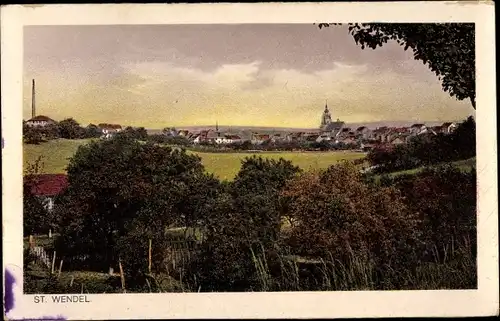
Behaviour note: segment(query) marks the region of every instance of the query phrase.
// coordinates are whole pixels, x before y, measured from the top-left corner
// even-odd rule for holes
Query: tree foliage
[[[476,172],[474,168],[469,172],[463,172],[458,169],[448,165],[427,169],[415,175],[403,175],[393,179],[387,178],[382,184],[395,187],[401,191],[405,198],[405,202],[413,212],[417,214],[421,223],[420,229],[422,233],[421,239],[425,244],[424,252],[420,254],[420,259],[430,261],[439,260],[443,263],[446,259],[446,255],[450,253],[452,247],[468,246],[472,249],[476,249],[476,222],[477,216],[476,211],[477,197]]]
[[[100,130],[97,125],[90,123],[85,129],[85,137],[88,138],[99,138],[102,134]]]
[[[27,126],[24,121],[23,124],[23,143],[29,144],[33,144],[37,145],[44,141],[43,136],[41,131],[34,128],[30,126]]]
[[[418,243],[417,218],[404,203],[399,191],[391,187],[375,187],[365,183],[362,176],[353,164],[347,162],[331,166],[327,171],[305,173],[289,183],[282,194],[288,201],[288,215],[294,219],[288,242],[297,254],[312,257],[332,257],[346,263],[353,257],[369,262],[374,262],[375,266],[395,265],[402,266],[415,259],[415,251]]]
[[[443,90],[459,100],[470,99],[472,106],[476,109],[475,98],[475,27],[473,23],[353,23],[348,26],[349,33],[354,37],[355,43],[361,45],[362,49],[369,48],[374,49],[382,46],[390,40],[394,40],[406,50],[411,48],[415,60],[419,60],[429,67],[441,81]],[[337,24],[320,23],[319,28],[326,27]]]
[[[286,181],[295,176],[300,169],[284,159],[276,160],[265,159],[254,156],[243,160],[241,168],[234,181],[230,183],[226,183],[210,209],[210,214],[203,222],[205,229],[205,240],[198,259],[191,268],[192,274],[196,276],[197,281],[205,290],[242,291],[256,288],[258,283],[256,271],[252,256],[252,251],[263,250],[269,257],[269,261],[272,262],[272,256],[279,239],[283,210],[279,198],[279,194]]]
[[[59,122],[58,124],[60,135],[61,138],[72,139],[76,139],[83,138],[85,135],[85,131],[75,119],[71,118],[67,118]]]
[[[69,186],[57,209],[62,220],[61,224],[62,228],[58,252],[69,258],[84,255],[92,255],[92,261],[102,263],[100,267],[116,266],[120,257],[126,271],[132,275],[141,274],[147,261],[147,252],[138,253],[142,247],[146,246],[151,238],[154,244],[160,244],[168,226],[183,226],[188,221],[192,222],[204,213],[203,203],[217,184],[216,180],[204,173],[204,169],[198,156],[188,154],[183,150],[157,146],[149,143],[143,144],[124,136],[117,136],[110,140],[95,142],[80,147],[70,162],[67,169]],[[131,239],[139,240],[142,246],[123,246]]]
[[[148,135],[147,131],[144,127],[140,127],[134,128],[136,127],[127,126],[123,131],[119,133],[119,135],[124,136],[126,136],[133,139],[141,140],[143,141],[148,139]]]

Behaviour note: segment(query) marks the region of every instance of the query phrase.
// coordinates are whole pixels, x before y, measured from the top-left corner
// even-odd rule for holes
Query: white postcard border
[[[14,276],[17,282],[14,287],[15,307],[8,315],[8,319],[54,317],[76,320],[94,319],[201,318],[322,318],[345,317],[450,316],[493,315],[498,314],[498,238],[496,120],[494,21],[494,4],[487,2],[395,2],[389,3],[304,3],[160,5],[44,5],[8,6],[1,9],[2,136],[5,142],[2,151],[2,192],[3,220],[2,225],[4,273],[7,268]],[[66,304],[34,304],[32,295],[22,295],[22,133],[23,25],[132,24],[279,23],[348,22],[476,22],[477,111],[478,237],[478,290],[432,291],[410,291],[254,293],[124,294],[87,295],[92,303]]]

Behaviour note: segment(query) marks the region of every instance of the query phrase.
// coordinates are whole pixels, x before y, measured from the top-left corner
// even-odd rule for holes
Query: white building
[[[46,116],[40,115],[32,118],[27,121],[26,120],[26,125],[32,127],[44,127],[48,125],[54,124],[57,122]]]

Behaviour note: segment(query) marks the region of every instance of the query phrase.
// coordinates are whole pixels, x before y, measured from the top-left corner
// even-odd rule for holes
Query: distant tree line
[[[389,172],[408,169],[446,162],[467,159],[476,156],[476,128],[475,121],[471,116],[468,119],[461,123],[453,133],[446,135],[443,134],[415,136],[406,144],[402,144],[389,149],[384,147],[374,149],[368,154],[367,159],[372,165],[377,166],[377,172]]]
[[[39,144],[46,141],[60,138],[69,139],[97,138],[101,136],[101,132],[97,126],[93,124],[90,124],[86,127],[82,127],[77,121],[72,118],[68,118],[54,124],[49,124],[42,127],[28,126],[24,120],[23,123],[23,142],[29,144]]]

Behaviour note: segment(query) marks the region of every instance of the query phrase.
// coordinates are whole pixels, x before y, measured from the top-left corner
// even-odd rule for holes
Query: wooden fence
[[[30,247],[30,254],[34,256],[35,260],[35,262],[44,266],[51,270],[52,269],[52,265],[53,257],[52,257],[47,253],[43,247],[39,246],[32,246],[34,247]]]
[[[171,272],[181,272],[190,263],[194,256],[194,253],[199,246],[200,242],[193,239],[186,239],[183,237],[176,237],[166,242],[166,246],[167,250],[164,259],[167,269],[172,269]],[[29,252],[34,258],[35,263],[45,267],[52,273],[55,273],[56,257],[56,252],[49,254],[43,246],[35,245],[34,238],[30,238],[30,243]],[[64,261],[71,266],[73,266],[75,262],[85,265],[85,263],[91,256],[87,254],[83,254],[72,257],[66,257]],[[151,253],[149,253],[150,259],[149,265],[151,271]],[[62,265],[62,260],[59,260],[57,263]],[[151,243],[150,245],[150,252],[151,250]]]

